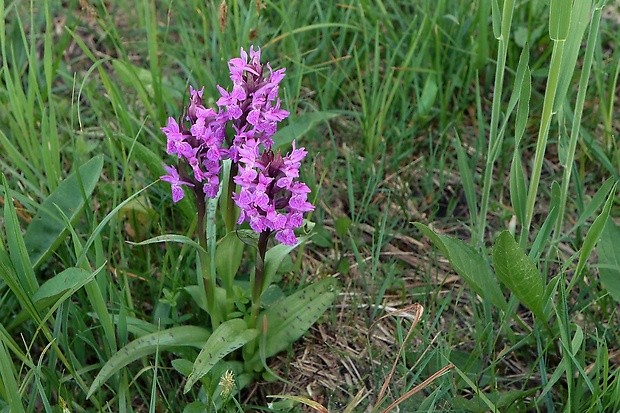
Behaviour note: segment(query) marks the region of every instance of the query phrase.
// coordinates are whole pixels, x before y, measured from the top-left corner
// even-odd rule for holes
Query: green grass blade
[[[601,282],[605,287],[610,295],[616,302],[620,303],[620,227],[617,226],[612,219],[608,218],[606,224],[598,242],[598,254],[599,258],[598,265],[600,278]]]
[[[4,223],[6,235],[6,243],[11,262],[14,269],[15,280],[27,296],[31,296],[37,289],[39,285],[29,259],[26,245],[24,240],[11,196],[6,177],[2,174],[2,181],[4,188],[4,193],[7,194],[4,211]]]
[[[612,205],[613,205],[616,191],[617,183],[614,185],[609,193],[607,200],[600,215],[596,218],[587,233],[582,246],[577,267],[575,271],[575,275],[571,281],[570,286],[571,284],[571,288],[580,277],[581,272],[584,268],[591,253],[599,239],[609,217]]]
[[[21,401],[22,397],[20,393],[13,362],[5,346],[4,341],[0,341],[0,376],[2,379],[0,383],[0,388],[2,391],[3,397],[8,401],[9,411],[16,413],[25,412],[24,407]]]
[[[550,38],[554,41],[564,41],[568,36],[571,19],[571,14],[573,7],[573,0],[551,0],[550,4],[549,31]]]
[[[463,150],[460,138],[457,131],[456,135],[457,139],[454,141],[454,145],[457,152],[457,157],[459,170],[462,180],[463,188],[468,206],[473,229],[476,227],[478,208],[477,203],[476,190],[473,179],[473,175],[470,168],[467,156]]]

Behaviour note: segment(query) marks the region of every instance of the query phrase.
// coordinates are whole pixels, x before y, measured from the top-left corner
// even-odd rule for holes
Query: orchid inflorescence
[[[285,68],[274,71],[268,63],[264,66],[260,63],[260,49],[250,48],[249,55],[241,48],[240,57],[231,59],[228,63],[233,87],[231,93],[217,85],[221,97],[217,101],[218,110],[204,107],[202,98],[204,89],[196,90],[190,87],[190,102],[178,122],[173,117],[169,117],[167,126],[162,128],[167,138],[167,153],[178,155],[178,166],[164,166],[168,174],[160,177],[171,184],[173,201],[177,202],[184,197],[184,186],[193,188],[197,196],[217,197],[220,185],[220,175],[223,160],[230,159],[235,167],[230,169],[238,173],[233,179],[240,189],[232,194],[232,198],[241,211],[237,224],[248,222],[253,230],[260,233],[275,233],[275,239],[284,244],[293,245],[298,241],[293,232],[303,224],[303,213],[315,209],[306,199],[310,190],[306,184],[298,181],[300,163],[307,153],[303,148],[297,148],[294,140],[292,151],[285,156],[272,152],[273,140],[279,122],[288,117],[289,112],[280,108],[279,84],[284,77]],[[234,131],[234,137],[226,131]]]

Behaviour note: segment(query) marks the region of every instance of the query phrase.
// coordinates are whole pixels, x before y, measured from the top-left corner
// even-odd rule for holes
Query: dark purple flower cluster
[[[204,88],[198,91],[190,87],[190,102],[179,122],[170,116],[167,126],[162,128],[167,138],[167,154],[177,154],[179,161],[178,168],[166,166],[167,174],[160,178],[172,184],[173,201],[177,202],[184,197],[183,186],[193,187],[196,193],[202,192],[213,199],[219,191],[219,175],[223,159],[229,159],[237,166],[239,173],[233,181],[241,188],[232,196],[241,211],[238,223],[249,222],[252,229],[258,232],[270,231],[275,232],[277,241],[291,245],[297,242],[293,230],[301,226],[303,222],[303,213],[315,209],[306,199],[310,189],[303,183],[298,181],[300,163],[307,153],[303,148],[297,149],[293,141],[293,151],[284,157],[271,151],[278,123],[287,117],[290,113],[280,108],[279,85],[284,76],[285,68],[273,71],[268,62],[264,67],[260,62],[260,49],[255,50],[250,46],[250,55],[241,49],[241,57],[231,59],[228,64],[233,87],[231,93],[217,85],[221,97],[217,100],[218,111],[204,107],[202,99]],[[225,129],[230,123],[235,136],[228,136]]]

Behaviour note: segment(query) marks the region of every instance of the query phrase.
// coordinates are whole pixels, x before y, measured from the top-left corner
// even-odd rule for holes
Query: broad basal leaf
[[[511,235],[509,231],[503,231],[496,241],[493,251],[493,262],[497,277],[511,290],[514,295],[538,317],[545,322],[542,299],[544,291],[543,279],[536,266],[520,247]]]
[[[319,281],[295,293],[272,306],[262,314],[266,319],[267,330],[263,332],[264,336],[261,340],[261,352],[265,358],[270,357],[285,349],[303,335],[321,316],[329,307],[338,295],[339,289],[336,279],[330,277]],[[251,365],[260,362],[260,354],[255,354],[251,361]],[[259,318],[259,326],[262,324]]]
[[[486,259],[480,252],[466,243],[456,238],[444,235],[437,234],[427,226],[418,223],[413,224],[431,239],[437,248],[439,248],[449,261],[456,272],[466,281],[473,291],[482,297],[488,299],[490,303],[503,310],[507,309],[507,303]]]
[[[194,383],[210,371],[210,370],[220,360],[232,352],[258,336],[258,330],[254,329],[249,329],[245,321],[241,319],[232,319],[221,324],[213,333],[204,345],[201,351],[195,360],[192,371],[187,380],[184,390],[185,393],[189,391]]]
[[[58,209],[72,222],[76,220],[84,206],[84,201],[90,197],[101,174],[103,163],[103,156],[97,156],[78,168],[79,173],[71,173],[43,203],[28,227],[24,236],[24,240],[32,266],[34,269],[58,247],[67,233],[65,223]]]
[[[87,397],[88,398],[106,381],[114,374],[130,363],[142,357],[154,354],[158,351],[178,347],[188,346],[191,347],[202,348],[210,335],[209,331],[200,327],[190,326],[180,326],[157,332],[139,338],[129,343],[110,358],[95,378],[89,390]]]

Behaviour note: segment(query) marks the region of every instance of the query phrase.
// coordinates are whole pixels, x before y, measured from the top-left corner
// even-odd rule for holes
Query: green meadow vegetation
[[[617,99],[620,68],[620,3],[615,0],[344,1],[138,0],[0,0],[0,412],[312,412],[620,412],[620,149]],[[204,106],[215,107],[220,96],[216,84],[230,91],[228,61],[253,46],[262,50],[262,62],[287,70],[278,95],[289,114],[274,137],[275,147],[288,154],[294,141],[308,151],[300,171],[316,210],[309,212],[295,249],[271,241],[268,255],[255,254],[247,225],[234,227],[224,205],[205,225],[189,195],[174,204],[169,184],[159,179],[176,157],[165,154],[167,117],[179,118],[190,99],[189,87],[204,88]],[[265,289],[252,290],[265,265]],[[300,326],[282,315],[291,310],[300,317]],[[217,201],[204,208],[217,211]]]

